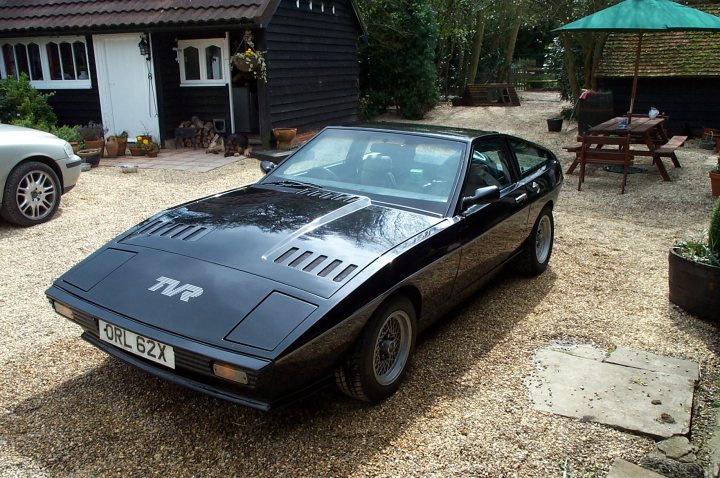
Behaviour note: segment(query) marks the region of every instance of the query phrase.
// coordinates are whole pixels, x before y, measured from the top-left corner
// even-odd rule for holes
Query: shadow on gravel
[[[377,459],[382,462],[383,450],[402,439],[403,431],[424,418],[443,401],[451,408],[453,398],[482,391],[482,385],[468,383],[463,376],[472,368],[494,373],[482,363],[493,348],[507,340],[510,333],[543,299],[557,279],[551,268],[539,278],[527,279],[505,274],[498,277],[495,283],[421,336],[410,372],[399,392],[381,405],[371,406],[352,401],[332,391],[323,391],[293,405],[263,413],[205,396],[162,381],[109,357],[90,372],[66,381],[60,386],[26,400],[0,417],[0,434],[14,450],[55,476],[79,475],[182,476],[342,476],[357,472],[357,466]],[[50,349],[35,351],[33,368],[47,366],[53,360]]]

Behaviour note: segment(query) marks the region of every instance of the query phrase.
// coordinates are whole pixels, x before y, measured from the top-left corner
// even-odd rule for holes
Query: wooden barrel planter
[[[292,143],[296,136],[297,132],[297,128],[273,128],[272,131],[275,138],[277,142],[277,149],[289,149],[292,147]]]
[[[577,104],[576,111],[578,123],[578,130],[581,135],[591,127],[597,125],[614,117],[613,92],[596,92],[587,96],[587,99],[580,99]]]
[[[678,253],[676,248],[671,248],[669,252],[669,300],[691,314],[702,319],[715,321],[720,320],[720,267],[696,262],[685,258]]]

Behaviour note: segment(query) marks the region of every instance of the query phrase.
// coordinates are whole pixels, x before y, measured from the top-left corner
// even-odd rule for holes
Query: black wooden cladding
[[[226,130],[230,131],[230,113],[229,94],[227,85],[198,87],[180,86],[180,74],[179,67],[174,51],[176,34],[156,34],[152,36],[156,42],[153,46],[155,54],[155,66],[157,78],[158,102],[162,110],[160,117],[161,136],[166,139],[173,138],[175,129],[181,122],[190,120],[192,116],[197,116],[206,123],[215,119],[224,119],[226,123]],[[204,38],[217,38],[225,36],[225,32],[215,31],[209,31],[204,34]]]
[[[359,95],[357,41],[360,31],[349,1],[336,1],[334,15],[329,2],[321,13],[320,2],[314,2],[314,10],[310,10],[308,1],[302,0],[298,9],[295,0],[283,0],[271,20],[265,33],[268,70],[268,98],[272,127],[295,127],[302,132],[331,124],[346,123],[357,120]]]
[[[717,93],[718,78],[639,78],[634,109],[634,113],[646,114],[651,107],[655,107],[660,111],[670,116],[667,128],[670,135],[686,135],[702,127],[720,128],[720,97]],[[624,115],[629,109],[630,97],[632,82],[632,78],[603,78],[600,83],[602,89],[613,91],[614,112],[616,116]]]

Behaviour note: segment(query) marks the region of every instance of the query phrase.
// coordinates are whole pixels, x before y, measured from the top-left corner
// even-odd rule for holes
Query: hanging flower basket
[[[241,72],[250,73],[256,78],[262,79],[263,81],[267,81],[266,64],[264,52],[255,49],[252,34],[249,30],[245,32],[242,42],[238,45],[238,49],[230,58],[231,65]]]

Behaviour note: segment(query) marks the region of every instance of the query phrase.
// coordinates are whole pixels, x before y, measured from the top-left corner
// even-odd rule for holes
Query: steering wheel
[[[326,167],[317,167],[310,169],[307,173],[308,176],[318,179],[324,179],[328,180],[339,181],[340,179],[335,172],[330,169]]]

